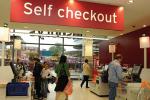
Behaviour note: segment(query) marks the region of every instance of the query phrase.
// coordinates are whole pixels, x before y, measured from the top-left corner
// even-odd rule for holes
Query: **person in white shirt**
[[[52,76],[51,72],[47,63],[48,62],[44,62],[42,71],[41,72],[42,81],[41,85],[41,89],[42,97],[47,98],[47,93],[49,92],[48,87],[48,78],[51,78]]]
[[[90,74],[90,67],[88,63],[88,61],[89,60],[85,59],[85,62],[82,67],[83,67],[83,79],[80,86],[81,86],[81,89],[83,85],[86,81],[86,88],[89,88],[88,83],[89,78]]]

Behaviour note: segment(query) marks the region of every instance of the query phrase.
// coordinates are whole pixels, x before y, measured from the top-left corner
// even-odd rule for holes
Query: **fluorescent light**
[[[87,30],[86,32],[91,32]]]
[[[74,2],[74,0],[69,0],[69,1],[72,5]]]
[[[25,26],[23,27],[26,29],[29,27]]]
[[[132,4],[133,2],[133,0],[129,0],[128,3],[128,4]]]
[[[56,29],[57,31],[62,29]]]

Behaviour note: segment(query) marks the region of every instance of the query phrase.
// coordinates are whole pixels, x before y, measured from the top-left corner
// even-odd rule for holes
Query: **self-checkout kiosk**
[[[147,87],[150,87],[150,76],[149,78],[150,69],[144,68],[143,67],[140,74],[141,82],[139,83],[128,83],[127,86],[127,95],[126,96],[127,100],[150,100],[150,88]],[[142,85],[144,81],[144,84],[146,81],[146,85],[145,83],[144,88]],[[139,70],[137,68],[134,69]]]
[[[126,70],[123,70],[124,82],[118,85],[117,96],[116,100],[137,100],[137,96],[139,93],[139,91],[141,87],[141,83],[143,80],[145,76],[145,80],[150,80],[150,76],[149,79],[148,78],[147,76],[150,71],[149,69],[149,71],[145,69],[144,70],[142,65],[135,65],[131,68],[126,68]],[[108,68],[107,64],[106,67],[104,66],[98,71],[101,73],[97,78],[96,82],[95,83],[91,83],[90,91],[99,96],[104,97],[109,95],[108,78],[106,78],[108,74],[107,71],[107,66]],[[128,70],[131,69],[133,70]],[[147,71],[147,75],[146,73]],[[150,95],[150,92],[149,93]]]
[[[108,95],[109,90],[108,85],[108,65],[103,66],[101,68],[103,69],[98,70],[100,74],[99,77],[98,75],[95,83],[91,83],[90,86],[91,84],[90,88],[90,91],[95,94],[101,97],[107,97]]]
[[[22,74],[22,71],[20,71],[24,69],[24,68],[23,64],[19,63],[17,64],[13,64],[11,61],[10,66],[14,75],[14,77],[11,82],[8,83],[6,87],[6,96],[28,96],[28,91],[29,83],[25,82],[18,81],[26,74],[24,74],[23,73],[25,73],[25,69],[24,71]]]
[[[1,95],[0,96],[1,100],[31,100],[32,98],[31,92],[32,88],[32,81],[28,80],[21,81],[19,80],[18,79],[19,74],[17,70],[16,65],[11,63],[10,66],[4,66],[0,67],[0,76],[4,76],[2,77],[0,77],[0,91]]]
[[[150,71],[149,69],[144,69],[142,65],[134,65],[131,73],[126,79],[125,77],[125,82],[126,86],[122,87],[121,91],[122,90],[121,92],[120,90],[117,94],[117,100],[150,100],[150,97],[149,98],[147,94],[149,94],[150,95],[150,89],[142,88],[141,86],[143,85],[141,85],[145,80],[148,81],[150,82],[149,79],[150,81],[150,78],[144,78],[147,77],[147,76]]]

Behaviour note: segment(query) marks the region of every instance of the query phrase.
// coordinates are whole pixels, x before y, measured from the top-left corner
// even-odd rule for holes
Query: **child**
[[[52,77],[51,72],[47,63],[48,62],[44,62],[43,64],[43,68],[41,74],[42,79],[41,90],[42,96],[45,98],[47,98],[47,93],[49,92],[48,87],[48,78],[51,78]]]

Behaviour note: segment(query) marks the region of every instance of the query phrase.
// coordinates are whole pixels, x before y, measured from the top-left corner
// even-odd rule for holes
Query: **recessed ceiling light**
[[[133,2],[133,0],[129,0],[128,3],[128,4],[132,4]]]
[[[87,30],[86,32],[91,32]]]
[[[122,35],[123,35],[123,33],[119,34]]]
[[[146,27],[146,25],[143,25],[143,27]]]
[[[125,7],[119,7],[119,11],[122,11],[124,8]]]
[[[23,27],[26,29],[29,27],[25,26]]]
[[[74,2],[74,0],[69,0],[69,1],[72,5]]]

